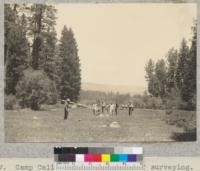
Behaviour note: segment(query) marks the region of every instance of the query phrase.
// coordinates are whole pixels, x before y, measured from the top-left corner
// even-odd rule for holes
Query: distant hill
[[[97,91],[106,92],[114,92],[114,93],[118,92],[122,94],[129,93],[132,95],[137,94],[143,94],[143,93],[146,89],[146,88],[141,86],[125,85],[115,85],[105,84],[89,83],[83,82],[82,85],[82,89],[85,90]]]

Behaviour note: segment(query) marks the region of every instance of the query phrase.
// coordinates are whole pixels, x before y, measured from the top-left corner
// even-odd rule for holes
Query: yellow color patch
[[[110,154],[102,154],[102,162],[110,162]]]

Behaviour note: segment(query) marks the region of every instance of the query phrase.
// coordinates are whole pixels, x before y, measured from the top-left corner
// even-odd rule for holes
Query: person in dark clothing
[[[104,113],[106,106],[106,104],[103,100],[102,104],[101,109],[102,107],[102,112],[104,115]]]
[[[69,112],[69,108],[70,100],[68,98],[66,102],[65,101],[64,112],[64,119],[65,121],[68,117]]]
[[[115,115],[119,114],[118,113],[118,108],[119,106],[117,102],[115,105]]]

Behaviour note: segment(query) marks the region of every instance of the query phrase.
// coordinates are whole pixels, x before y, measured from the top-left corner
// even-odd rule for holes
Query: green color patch
[[[119,160],[119,156],[116,154],[111,154],[111,159],[110,157],[111,161],[112,162],[118,162]]]

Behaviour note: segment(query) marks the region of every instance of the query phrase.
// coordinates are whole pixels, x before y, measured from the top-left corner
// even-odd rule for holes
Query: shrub
[[[17,104],[17,101],[15,96],[13,95],[5,95],[4,105],[5,109],[9,110],[13,110],[15,105]]]
[[[192,100],[188,102],[182,100],[180,92],[176,89],[174,89],[169,93],[168,93],[165,99],[165,105],[167,109],[174,109],[189,110],[194,110],[195,108],[196,103],[195,105],[195,103],[196,101],[194,96],[194,100]]]
[[[164,119],[168,124],[172,125],[176,125],[177,127],[181,127],[185,129],[187,132],[187,130],[191,130],[196,128],[196,112],[194,111],[178,110],[166,110],[166,114]]]
[[[143,99],[141,99],[143,98],[138,96],[133,98],[134,106],[137,108],[144,108],[145,107],[145,103]]]
[[[57,95],[56,86],[54,82],[50,80],[46,74],[42,71],[38,70],[37,71],[33,70],[26,70],[24,73],[24,77],[19,81],[16,87],[16,95],[19,100],[19,105],[24,108],[25,107],[29,107],[33,110],[39,110],[41,105],[44,104],[55,104],[57,101]]]
[[[183,103],[181,99],[180,92],[176,89],[172,89],[171,92],[166,95],[165,102],[166,109],[176,109],[180,108],[181,105],[183,105]]]
[[[149,96],[146,100],[146,105],[145,103],[146,107],[146,108],[151,109],[163,109],[163,103],[161,98],[157,97],[151,97]]]

